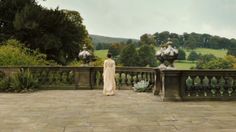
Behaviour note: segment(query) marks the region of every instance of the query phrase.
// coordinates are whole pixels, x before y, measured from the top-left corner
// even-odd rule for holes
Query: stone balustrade
[[[141,80],[145,80],[149,82],[149,87],[155,95],[160,95],[163,101],[168,101],[203,100],[236,100],[236,70],[160,70],[157,68],[124,67],[116,67],[116,81],[117,89],[132,89],[133,85]],[[39,81],[41,88],[39,89],[86,89],[103,89],[103,67],[0,67],[0,75],[10,76],[10,75],[20,71],[20,69],[29,69],[32,73]]]
[[[161,96],[163,100],[183,100],[181,101],[187,100],[185,101],[192,100],[235,100],[236,98],[236,70],[163,70],[160,75],[162,79],[161,82]]]
[[[35,77],[39,79],[39,82],[42,87],[41,89],[102,89],[103,87],[103,67],[0,67],[0,72],[4,73],[6,76],[10,76],[10,75],[20,71],[20,69],[29,69]],[[132,89],[133,84],[139,81],[144,80],[149,81],[150,87],[151,88],[155,87],[156,78],[156,74],[155,69],[149,68],[143,68],[123,67],[117,67],[116,70],[116,78],[117,88],[120,89]]]

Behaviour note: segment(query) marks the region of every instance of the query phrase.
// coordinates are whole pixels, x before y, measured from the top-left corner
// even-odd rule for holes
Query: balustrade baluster
[[[146,72],[145,75],[145,79],[143,80],[149,81],[148,74],[148,72]]]
[[[141,80],[144,80],[144,74],[145,73],[141,72]]]
[[[139,82],[139,72],[136,72],[136,74],[135,83]]]
[[[100,76],[99,77],[99,85],[103,85],[103,71],[99,71]]]
[[[130,77],[131,75],[130,82],[133,87],[134,80],[133,77],[133,72],[130,72]]]
[[[129,73],[125,72],[125,79],[124,80],[126,85],[128,86],[128,76],[127,78],[128,74]]]
[[[221,96],[223,96],[225,91],[226,91],[225,88],[225,81],[224,77],[221,77],[219,81],[219,91]]]
[[[193,86],[193,81],[191,77],[192,76],[188,76],[188,77],[185,82],[186,84],[185,94],[186,92],[187,94],[187,96],[191,96],[191,93],[193,89],[192,90]]]
[[[202,83],[204,94],[204,96],[208,96],[209,91],[208,90],[209,84],[209,80],[207,76],[205,76],[202,82],[203,84]]]
[[[213,76],[210,82],[211,88],[212,97],[213,96],[215,96],[217,91],[216,89],[217,87],[217,80],[215,76]]]
[[[231,96],[233,92],[234,79],[232,77],[228,77],[227,82],[227,88],[228,96]]]
[[[119,86],[122,86],[122,72],[119,72]]]
[[[195,92],[196,96],[200,96],[199,95],[201,84],[201,80],[199,76],[196,76],[194,80],[194,81]]]
[[[153,84],[155,83],[155,73],[150,73],[150,83]]]

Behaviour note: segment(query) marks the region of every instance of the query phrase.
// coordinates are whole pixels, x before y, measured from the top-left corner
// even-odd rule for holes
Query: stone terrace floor
[[[3,132],[169,132],[182,131],[189,132],[193,131],[206,132],[215,132],[220,131],[231,132],[236,131],[236,102],[161,102],[159,96],[153,96],[152,93],[137,93],[127,90],[120,90],[116,96],[103,96],[101,90],[81,91],[43,91],[27,94],[0,94],[0,131]]]

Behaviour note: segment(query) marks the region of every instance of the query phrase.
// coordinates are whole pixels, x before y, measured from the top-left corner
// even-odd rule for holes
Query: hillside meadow
[[[220,50],[212,49],[202,48],[198,48],[193,51],[196,51],[197,53],[206,54],[212,54],[216,56],[216,57],[220,57],[222,58],[227,54],[227,50],[222,50],[224,49]],[[175,65],[177,69],[190,69],[190,68],[195,66],[195,62],[185,60],[183,61],[177,61],[176,60]],[[107,55],[108,50],[95,50],[95,55],[99,57],[100,58],[106,58],[106,53]],[[186,58],[188,56],[191,51],[192,50],[187,50],[185,49],[186,54]],[[156,48],[157,51],[160,48]]]

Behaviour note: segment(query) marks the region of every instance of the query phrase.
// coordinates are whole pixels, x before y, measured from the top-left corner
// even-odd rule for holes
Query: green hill
[[[119,43],[124,42],[124,43],[128,41],[130,39],[134,42],[138,42],[139,40],[138,39],[124,38],[119,38],[111,37],[96,35],[92,35],[91,33],[90,37],[91,37],[94,44],[103,43]]]

